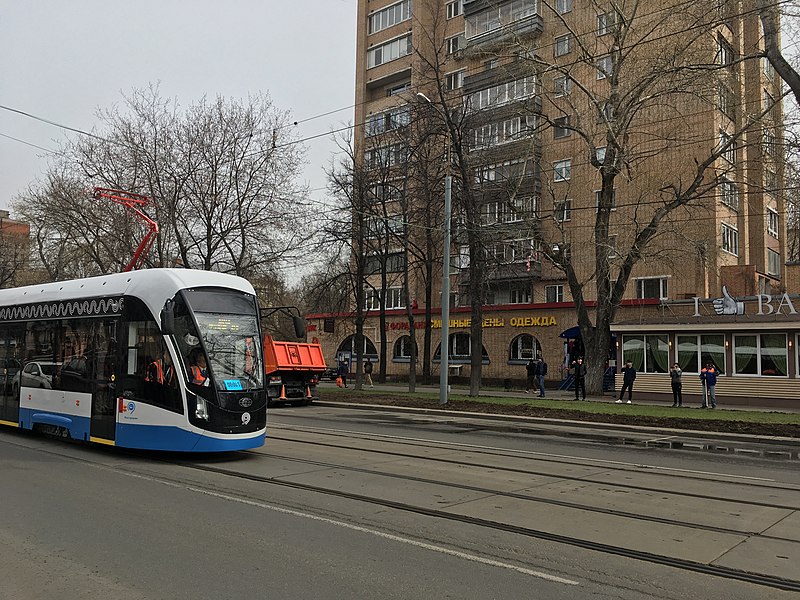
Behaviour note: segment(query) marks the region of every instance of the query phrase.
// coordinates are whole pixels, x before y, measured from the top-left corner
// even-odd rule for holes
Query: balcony
[[[466,0],[464,4],[464,15],[466,23],[466,44],[462,53],[466,57],[476,56],[496,50],[500,46],[509,42],[536,38],[543,30],[543,19],[538,13],[538,1],[532,0],[515,14],[511,12],[512,8],[511,3],[499,3],[495,0]]]

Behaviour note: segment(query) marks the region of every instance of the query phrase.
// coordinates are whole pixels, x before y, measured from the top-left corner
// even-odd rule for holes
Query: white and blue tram
[[[243,278],[213,272],[179,269],[151,269],[4,290],[0,290],[0,423],[98,443],[138,449],[201,452],[242,450],[263,445],[266,428],[266,401],[258,305],[253,287]],[[206,361],[201,375],[191,368],[201,354]]]

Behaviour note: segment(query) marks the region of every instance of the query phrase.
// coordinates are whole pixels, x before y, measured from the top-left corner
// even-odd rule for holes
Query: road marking
[[[586,462],[653,470],[671,471],[696,475],[703,475],[753,481],[776,482],[776,479],[695,470],[627,462],[539,452],[470,444],[431,439],[389,435],[337,429],[308,426],[295,426],[272,422],[268,424],[280,428],[297,431],[302,430],[367,436],[371,439],[380,438],[391,440],[432,443],[437,443],[454,447],[482,450],[488,450],[551,458],[565,459],[573,461],[586,461]]]
[[[456,557],[461,559],[494,567],[502,568],[555,583],[577,586],[579,582],[567,579],[543,572],[529,569],[512,564],[494,560],[430,544],[333,519],[242,498],[191,486],[162,480],[155,477],[124,471],[120,471],[98,464],[98,468],[111,470],[116,473],[176,488],[199,493],[210,496],[280,513],[316,521],[340,527],[428,550]]]

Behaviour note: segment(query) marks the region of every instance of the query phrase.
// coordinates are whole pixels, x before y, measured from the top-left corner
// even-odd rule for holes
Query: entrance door
[[[93,327],[92,344],[92,352],[87,356],[88,360],[87,368],[92,382],[92,397],[90,435],[91,441],[114,444],[116,425],[116,417],[115,392],[117,376],[117,364],[116,358],[117,340],[116,334],[117,326],[116,321],[109,320],[96,322]]]
[[[0,324],[0,421],[6,424],[19,425],[19,404],[20,396],[19,392],[22,364],[21,360],[22,352],[22,343],[25,338],[25,323]]]

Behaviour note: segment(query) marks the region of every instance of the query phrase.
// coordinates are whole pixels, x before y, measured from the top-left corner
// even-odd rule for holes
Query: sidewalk
[[[508,390],[499,388],[483,387],[478,396],[504,397],[524,399],[574,401],[575,399],[574,391],[546,390],[546,398],[540,398],[537,392],[525,393],[522,389]],[[726,406],[724,398],[718,397],[716,410],[757,411],[776,411],[795,414],[800,413],[800,407],[787,407],[777,408],[773,406],[741,405],[734,405]],[[408,392],[407,384],[393,383],[385,384],[376,384],[373,388],[363,387],[363,391],[389,391],[395,393]],[[587,395],[586,402],[598,402],[615,403],[618,392],[608,392],[602,396],[596,396]],[[669,401],[638,399],[634,390],[633,399],[633,404],[667,407],[672,407]],[[460,385],[450,385],[450,394],[466,396],[469,392],[469,387]],[[438,393],[440,389],[438,385],[416,385],[417,392]],[[684,402],[683,408],[696,409],[700,407],[700,402]],[[348,382],[351,388],[355,386],[355,380],[351,378]],[[323,390],[327,382],[322,382]]]

